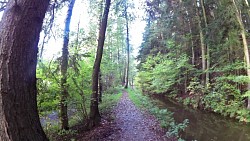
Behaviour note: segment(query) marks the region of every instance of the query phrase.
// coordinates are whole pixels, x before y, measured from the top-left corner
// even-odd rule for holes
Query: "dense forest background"
[[[9,136],[19,133],[27,134],[37,129],[41,132],[40,137],[30,136],[29,138],[40,140],[46,138],[39,124],[29,131],[21,131],[24,125],[28,127],[33,122],[38,123],[39,114],[42,125],[46,133],[50,132],[51,128],[55,128],[63,133],[68,131],[71,126],[81,121],[90,129],[97,125],[101,119],[99,109],[106,109],[107,103],[111,103],[121,88],[131,88],[140,90],[144,95],[162,95],[194,108],[215,112],[245,122],[250,122],[250,60],[249,56],[250,8],[248,0],[152,0],[139,1],[141,5],[135,4],[133,0],[94,0],[90,1],[66,0],[57,0],[43,3],[39,0],[32,2],[28,0],[0,0],[0,11],[4,12],[0,26],[0,57],[1,61],[0,68],[0,101],[0,120],[2,119],[0,130],[6,128],[11,121],[21,121],[16,125],[11,126],[12,132]],[[135,35],[137,26],[142,26],[146,22],[143,34],[143,40],[139,48],[133,46],[132,42],[136,40]],[[28,8],[22,11],[25,14],[16,14],[21,6],[38,7],[39,10]],[[57,55],[50,54],[50,48],[61,48]],[[86,13],[72,19],[73,12],[80,13],[82,8]],[[6,139],[7,130],[0,134],[0,138]],[[77,24],[72,30],[70,25],[73,20]],[[16,119],[10,117],[21,113],[21,117]],[[134,24],[138,19],[142,21],[142,25]],[[138,14],[138,10],[145,10],[143,15]],[[29,111],[24,109],[32,109],[31,115],[26,115]],[[16,110],[12,111],[13,107],[21,107]],[[51,121],[51,116],[57,117]],[[22,50],[22,46],[28,47]],[[26,28],[27,24],[32,26]],[[77,7],[77,12],[73,10]],[[41,29],[40,40],[39,35]],[[7,111],[11,111],[10,115]]]
[[[141,46],[140,53],[138,57],[140,64],[138,65],[139,73],[138,77],[141,88],[144,93],[152,94],[156,93],[165,94],[182,102],[187,105],[191,105],[195,108],[200,108],[220,113],[226,116],[234,117],[240,120],[249,122],[249,77],[250,77],[249,68],[249,4],[247,0],[229,0],[211,1],[201,0],[157,1],[147,1],[147,14],[148,12],[147,25],[144,35],[144,40]]]

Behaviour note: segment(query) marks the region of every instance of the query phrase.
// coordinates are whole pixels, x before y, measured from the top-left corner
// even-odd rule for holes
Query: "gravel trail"
[[[123,95],[114,111],[115,119],[115,123],[118,130],[111,135],[106,138],[102,139],[104,140],[123,141],[164,141],[163,132],[159,126],[159,124],[154,117],[146,113],[142,113],[133,103],[128,97],[128,93],[125,91],[123,91]]]
[[[113,118],[112,120],[103,118],[100,126],[95,128],[95,129],[77,137],[76,140],[79,141],[168,141],[166,140],[171,141],[171,139],[168,139],[164,138],[164,132],[159,123],[155,118],[155,117],[137,108],[134,104],[128,97],[128,93],[125,91],[123,91],[123,94],[117,105],[113,109],[113,110],[110,114]]]

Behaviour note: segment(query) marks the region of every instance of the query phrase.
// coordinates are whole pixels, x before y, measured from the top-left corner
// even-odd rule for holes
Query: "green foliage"
[[[121,93],[122,89],[122,86],[118,86],[116,87],[112,87],[106,90],[105,89],[105,93],[110,94],[116,94]]]
[[[78,58],[74,56],[73,55],[71,63],[69,64],[70,66],[68,70],[68,77],[67,82],[69,94],[68,103],[70,108],[75,109],[80,113],[81,113],[82,118],[84,119],[88,118],[89,107],[88,106],[90,102],[91,87],[92,65],[89,63],[93,61],[93,56],[85,57],[80,57]]]
[[[217,77],[216,82],[213,87],[213,91],[212,91],[206,95],[202,98],[203,103],[207,109],[212,109],[214,112],[219,113],[225,116],[228,116],[234,118],[239,119],[239,121],[249,122],[250,121],[250,117],[249,115],[250,111],[246,109],[244,105],[245,105],[244,100],[247,95],[248,97],[249,92],[247,90],[243,96],[242,92],[238,89],[237,85],[233,85],[233,83],[243,84],[246,83],[246,79],[248,79],[244,76],[233,76],[229,75],[231,76],[225,76]]]
[[[70,61],[69,65],[67,81],[67,86],[69,93],[69,97],[67,101],[69,109],[74,109],[81,113],[82,113],[83,118],[87,118],[87,113],[88,113],[86,105],[88,104],[91,91],[91,76],[92,66],[87,62],[91,62],[91,58],[87,58],[81,61],[73,55]],[[61,76],[59,72],[59,65],[57,61],[52,60],[49,62],[39,62],[37,72],[38,84],[37,82],[38,92],[38,108],[41,115],[44,116],[54,111],[59,111],[59,96],[61,92],[60,86],[60,82]]]
[[[143,108],[144,104],[148,104],[147,97],[140,95],[140,93],[138,93],[131,89],[127,89],[127,91],[129,95],[129,97],[132,101],[137,107]]]
[[[142,67],[143,71],[139,72],[139,83],[142,90],[146,92],[153,93],[163,93],[168,91],[173,90],[173,86],[175,86],[183,81],[183,78],[181,78],[181,73],[186,73],[188,69],[189,65],[187,63],[187,57],[184,55],[180,56],[180,58],[172,58],[171,55],[165,55],[158,54],[158,55],[153,57],[151,56],[150,55],[142,65]]]
[[[242,96],[243,97],[250,97],[250,90],[249,90],[245,92]]]
[[[188,87],[187,88],[188,92],[189,90],[189,96],[183,99],[185,100],[182,101],[184,105],[191,106],[194,108],[198,108],[200,104],[200,100],[201,100],[203,96],[206,92],[209,87],[209,83],[208,86],[206,88],[200,83],[197,77],[194,77],[191,81]]]
[[[60,130],[58,134],[59,136],[72,135],[76,135],[76,132],[78,131],[72,130]]]
[[[67,131],[60,131],[59,119],[58,114],[59,116],[59,101],[61,91],[60,82],[62,77],[59,70],[60,66],[58,60],[53,59],[48,62],[44,60],[38,64],[37,73],[38,82],[37,80],[38,95],[37,100],[39,113],[41,118],[46,119],[43,121],[45,131],[48,137],[53,140],[59,136],[71,135],[72,133],[70,130],[66,132]],[[87,56],[78,54],[73,54],[69,61],[69,66],[67,74],[67,85],[69,96],[66,101],[68,105],[69,125],[71,127],[77,124],[82,121],[84,121],[88,118],[89,108],[91,89],[92,59],[91,56]],[[55,112],[56,114],[52,116]]]
[[[60,85],[58,79],[59,81],[60,76],[56,74],[58,74],[58,66],[56,61],[55,63],[49,62],[40,62],[38,63],[37,74],[37,80],[38,95],[37,99],[38,103],[38,109],[41,115],[45,115],[52,112],[52,111],[56,111],[58,108],[59,101]]]
[[[188,125],[189,121],[190,120],[186,119],[181,123],[177,124],[174,122],[171,123],[170,127],[171,127],[166,134],[168,137],[179,137],[179,133],[185,130],[185,129]]]
[[[249,24],[249,8],[245,1],[237,1],[231,2],[227,0],[216,1],[216,0],[199,2],[188,0],[182,1],[178,3],[170,4],[165,1],[151,0],[153,1],[147,1],[145,7],[148,14],[146,20],[147,24],[138,57],[139,63],[138,67],[139,71],[138,78],[138,83],[144,94],[153,94],[158,93],[165,94],[185,104],[195,108],[199,107],[241,120],[248,121],[249,118],[246,111],[246,103],[250,96],[249,88],[246,86],[250,84],[249,76],[247,76],[247,62],[245,58],[247,51],[244,50],[243,44],[244,38],[241,34],[242,30],[248,32],[247,28]],[[243,21],[243,27],[240,27],[240,21]]]
[[[204,94],[205,90],[205,88],[199,81],[197,77],[196,77],[192,79],[188,87],[186,88],[190,91],[190,95],[200,95]]]
[[[119,88],[116,89],[119,90],[115,92],[117,93],[106,93],[106,91],[102,98],[102,102],[99,104],[99,108],[102,113],[109,112],[118,102],[122,95],[122,90]]]
[[[188,97],[183,100],[183,104],[187,106],[190,105],[194,107],[195,108],[199,107],[198,106],[198,103],[195,99]]]

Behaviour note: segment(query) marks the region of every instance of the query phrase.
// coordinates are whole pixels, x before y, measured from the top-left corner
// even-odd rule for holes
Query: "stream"
[[[174,118],[176,122],[181,122],[185,119],[189,119],[189,123],[188,126],[182,134],[181,137],[187,141],[191,141],[195,140],[202,141],[250,141],[250,124],[246,125],[245,123],[240,123],[236,120],[231,119],[214,113],[197,110],[192,109],[171,101],[169,99],[161,97],[162,98],[156,98],[157,100],[157,105],[161,108],[167,108],[169,111],[174,112]]]

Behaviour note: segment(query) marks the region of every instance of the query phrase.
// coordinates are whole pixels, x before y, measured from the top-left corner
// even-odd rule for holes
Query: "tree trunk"
[[[126,61],[124,60],[123,73],[122,79],[122,83],[125,87],[126,79]]]
[[[206,77],[204,73],[206,70],[206,61],[205,52],[206,48],[205,50],[204,35],[202,29],[200,15],[199,17],[199,12],[196,1],[195,3],[196,9],[196,13],[198,21],[198,25],[200,37],[201,48],[201,52],[202,56],[201,54],[202,62],[202,74],[201,78],[202,76],[201,82],[204,87],[206,82],[205,77],[206,79]]]
[[[48,140],[40,124],[37,106],[36,95],[37,97],[36,78],[36,71],[38,47],[39,36],[46,10],[49,4],[49,0],[10,0],[4,13],[0,25],[0,96],[0,141],[44,141]]]
[[[247,10],[248,15],[250,16],[250,8],[248,0],[245,0],[245,3],[248,9]]]
[[[210,73],[209,75],[210,61],[210,49],[209,44],[206,44],[206,52],[207,50],[206,55],[206,75],[205,79],[206,77],[205,84],[207,85],[209,82],[209,77]],[[208,29],[208,23],[206,15],[206,12],[204,4],[204,0],[200,0],[201,5],[202,9],[203,17],[206,29],[207,27]],[[208,34],[207,32],[207,28],[206,31],[206,35]]]
[[[191,49],[192,57],[191,62],[194,67],[195,63],[195,54],[194,47],[193,34],[191,24],[191,19],[192,21],[191,17],[188,21],[188,24],[189,32],[191,36],[190,41],[191,39]]]
[[[236,11],[236,17],[238,22],[240,26],[242,39],[243,41],[243,48],[245,57],[246,65],[247,69],[246,67],[248,77],[250,80],[250,64],[249,53],[247,41],[245,31],[245,29],[241,18],[240,11],[239,11],[235,2],[235,0],[232,0],[233,3]],[[248,103],[247,108],[250,109],[250,97],[248,97]],[[247,86],[248,91],[250,91],[250,81]]]
[[[68,95],[67,84],[67,78],[68,60],[68,54],[69,56],[68,47],[69,39],[70,25],[72,13],[75,1],[76,0],[71,0],[68,6],[67,16],[66,16],[64,34],[63,45],[62,52],[62,56],[61,73],[62,76],[61,81],[61,91],[60,108],[60,115],[61,125],[61,129],[68,130],[69,128],[68,122],[68,118],[67,109],[68,111],[67,104],[67,100],[69,93]]]
[[[98,100],[101,104],[102,100],[102,93],[103,89],[102,84],[102,75],[100,70],[99,75],[99,81],[98,79],[99,86],[98,84],[99,88],[99,89],[98,93],[99,91]]]
[[[124,88],[127,89],[128,87],[129,75],[129,71],[130,57],[130,52],[129,37],[129,30],[128,19],[127,8],[128,8],[126,3],[125,12],[126,26],[126,37],[127,51],[127,60],[126,71],[125,78],[126,76],[125,80],[125,84]]]
[[[101,26],[99,31],[98,44],[96,55],[96,57],[93,68],[92,79],[92,91],[90,109],[90,116],[89,127],[91,128],[100,123],[101,117],[99,112],[98,103],[98,80],[100,69],[101,59],[102,61],[103,49],[104,43],[106,30],[107,26],[108,16],[110,5],[110,1],[112,0],[106,0],[104,12],[102,17]]]

